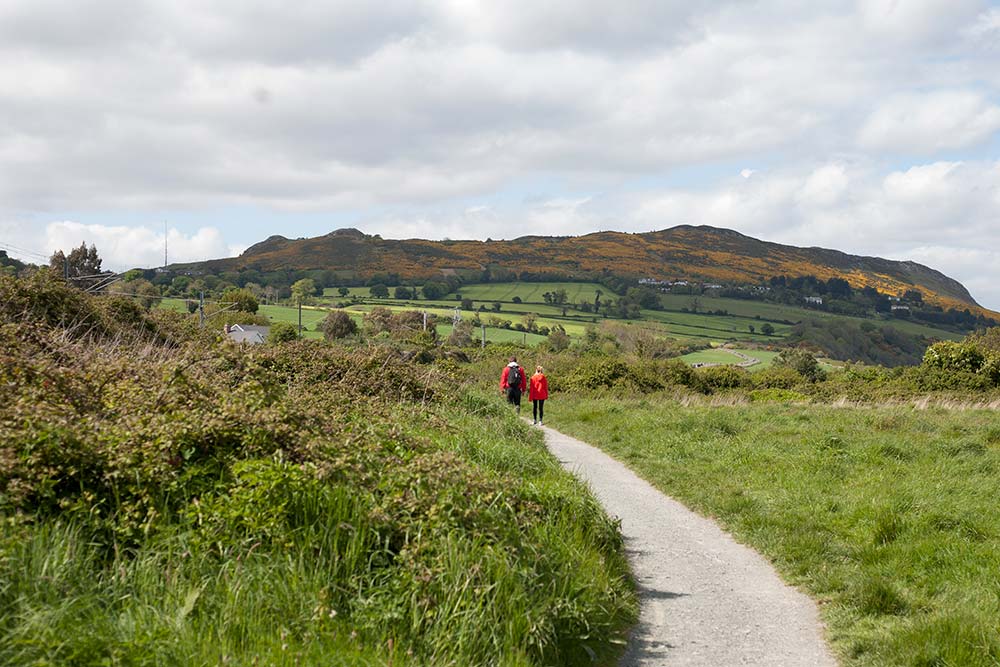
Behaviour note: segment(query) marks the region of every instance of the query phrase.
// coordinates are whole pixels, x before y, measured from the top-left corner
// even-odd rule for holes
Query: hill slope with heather
[[[229,271],[334,270],[346,278],[364,279],[381,274],[394,274],[405,280],[429,279],[452,273],[474,283],[496,271],[533,276],[556,276],[581,279],[612,275],[627,278],[690,279],[729,283],[757,283],[777,275],[796,276],[812,275],[825,280],[834,277],[844,278],[855,288],[871,286],[886,294],[900,294],[913,288],[921,291],[929,303],[986,313],[960,282],[919,263],[853,255],[830,249],[797,247],[762,241],[728,229],[683,225],[660,231],[645,233],[600,232],[574,237],[529,236],[505,241],[435,241],[419,239],[391,240],[349,229],[338,230],[323,237],[291,240],[277,235],[253,246],[238,257],[171,267],[176,270],[218,272]]]

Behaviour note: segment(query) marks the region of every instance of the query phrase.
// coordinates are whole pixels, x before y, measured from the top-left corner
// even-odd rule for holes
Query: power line
[[[50,255],[43,253],[27,249],[5,242],[0,242],[0,247],[8,249],[17,253],[43,259],[47,262],[50,258]]]

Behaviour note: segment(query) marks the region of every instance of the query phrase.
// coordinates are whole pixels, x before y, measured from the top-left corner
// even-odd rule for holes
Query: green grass
[[[697,298],[699,311],[726,310],[731,315],[749,319],[774,320],[797,322],[807,319],[822,319],[837,318],[859,323],[864,321],[873,322],[880,326],[891,326],[902,332],[947,340],[960,340],[964,335],[901,319],[874,320],[833,314],[818,310],[795,307],[790,305],[748,300],[701,296],[664,294],[662,300],[664,307],[671,311],[678,311],[682,308],[691,308],[693,299]],[[762,322],[747,322],[754,325],[758,331]],[[780,324],[774,324],[776,331],[779,331]]]
[[[743,360],[725,349],[708,349],[691,353],[680,357],[684,362],[691,364],[699,363],[706,364],[714,364],[733,365],[741,363]],[[770,366],[772,362],[780,353],[774,351],[738,348],[726,348],[758,360],[760,362],[748,368],[752,370],[766,368]]]
[[[1000,515],[995,511],[1000,465],[1000,432],[994,412],[812,406],[768,405],[684,407],[668,400],[651,397],[629,400],[555,396],[546,418],[555,427],[600,446],[655,485],[702,514],[715,517],[741,541],[764,553],[787,579],[819,600],[831,642],[845,665],[953,665],[994,667],[1000,663]]]
[[[327,315],[329,311],[325,309],[306,307],[302,308],[302,324],[306,329],[303,333],[303,338],[314,339],[321,339],[324,335],[315,328]],[[298,326],[298,310],[297,306],[264,305],[259,307],[258,314],[263,315],[273,322],[282,321]]]
[[[464,285],[459,290],[462,296],[478,302],[512,302],[514,297],[518,297],[525,303],[545,305],[543,294],[561,289],[565,289],[569,304],[575,304],[583,300],[593,303],[597,291],[602,292],[602,299],[616,297],[607,287],[594,283],[556,282],[524,283],[518,281],[508,283],[492,283]]]
[[[316,307],[302,307],[302,324],[306,329],[303,333],[303,338],[314,339],[321,339],[323,336],[321,332],[317,331],[316,327],[326,316],[329,310]],[[298,326],[298,310],[297,306],[273,305],[260,305],[257,313],[263,315],[273,322],[282,321]],[[162,299],[159,307],[184,313],[188,313],[184,299]],[[360,315],[357,320],[360,325]]]
[[[182,313],[187,313],[188,311],[185,299],[173,298],[163,298],[160,302],[159,307],[164,309],[171,310]]]
[[[723,349],[708,349],[695,352],[682,356],[681,359],[687,363],[692,364],[718,364],[731,365],[740,363],[743,360]]]
[[[390,350],[341,348],[307,340],[245,349],[202,342],[182,350],[71,342],[63,331],[4,322],[7,390],[0,412],[0,665],[511,665],[607,665],[616,657],[637,611],[619,531],[594,498],[543,447],[541,434],[518,419],[497,394],[461,387],[453,365],[408,364]]]

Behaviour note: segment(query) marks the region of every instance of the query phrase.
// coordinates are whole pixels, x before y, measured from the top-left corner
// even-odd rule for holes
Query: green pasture
[[[186,313],[188,312],[185,299],[173,298],[162,298],[158,307],[163,309],[177,311],[175,312]]]
[[[746,318],[759,318],[763,320],[777,320],[797,322],[807,319],[824,319],[835,318],[856,322],[871,322],[881,326],[891,326],[902,332],[947,340],[960,340],[963,335],[903,319],[895,319],[875,320],[835,314],[783,304],[737,299],[675,294],[664,294],[661,299],[664,307],[670,311],[678,311],[682,308],[691,308],[696,298],[699,311],[726,310],[730,315]],[[782,325],[774,324],[776,333]],[[762,322],[755,323],[758,332]]]
[[[643,310],[642,314],[644,319],[662,325],[665,331],[678,336],[715,340],[737,339],[764,342],[777,342],[789,333],[791,326],[782,324],[772,324],[775,333],[768,337],[759,332],[763,322],[743,317],[712,315],[663,311]],[[750,325],[754,327],[755,333],[751,334],[749,330]]]
[[[543,294],[561,289],[566,290],[569,304],[575,304],[583,300],[593,303],[597,291],[602,292],[602,298],[617,298],[607,287],[594,283],[558,282],[511,282],[507,283],[490,283],[463,285],[459,290],[463,298],[470,298],[475,301],[492,302],[511,302],[516,295],[525,303],[544,304]]]
[[[992,667],[1000,664],[1000,515],[995,511],[1000,468],[1000,428],[995,411],[924,409],[905,407],[840,408],[774,404],[683,406],[674,401],[649,396],[631,400],[563,395],[546,419],[555,427],[601,447],[659,488],[701,514],[715,518],[738,539],[766,556],[787,580],[817,599],[832,645],[844,666],[922,665]]]
[[[724,349],[715,348],[698,351],[682,356],[681,360],[689,364],[715,364],[732,365],[737,364],[743,361],[742,359]]]
[[[435,307],[431,304],[440,302],[412,302],[378,301],[348,306],[344,310],[361,316],[377,307],[383,307],[395,312],[418,310],[439,317],[439,333],[447,326],[450,332],[450,323],[454,313],[454,307]],[[579,322],[571,319],[565,320],[559,318],[539,317],[537,321],[538,326],[547,326],[551,329],[556,323],[564,327],[568,335],[576,337],[581,336],[589,322]],[[500,312],[486,311],[478,313],[482,323],[487,324],[489,341],[489,330],[494,328],[488,325],[490,318],[495,317],[501,320],[510,320],[512,324],[523,323],[523,315],[501,310]],[[471,311],[459,310],[462,320],[472,319],[476,313]],[[544,337],[528,333],[528,341],[530,345],[532,339],[540,342]],[[501,334],[499,339],[507,340],[506,334]],[[514,331],[519,340],[522,332]],[[496,332],[505,332],[508,330],[496,328]]]
[[[268,305],[259,307],[258,314],[264,315],[273,322],[283,321],[298,326],[298,308],[291,306]],[[316,326],[327,316],[329,310],[307,307],[302,308],[302,324],[306,329],[303,333],[303,338],[323,338],[322,333],[316,330]]]
[[[735,365],[741,363],[744,360],[731,352],[738,352],[758,360],[758,364],[748,367],[751,371],[769,367],[774,359],[779,353],[774,351],[736,348],[716,348],[712,349],[701,350],[682,356],[681,360],[690,364],[700,363],[705,364]]]

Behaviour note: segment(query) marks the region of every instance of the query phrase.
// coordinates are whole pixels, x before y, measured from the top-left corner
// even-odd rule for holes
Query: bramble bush
[[[116,305],[132,324],[110,319],[104,298],[85,297],[40,275],[38,285],[0,279],[0,292],[11,297],[0,318],[0,517],[0,610],[0,664],[311,663],[330,655],[345,656],[345,664],[491,664],[575,664],[593,653],[606,656],[635,613],[619,532],[590,496],[545,454],[538,439],[491,395],[479,399],[488,408],[469,413],[471,394],[460,387],[454,363],[406,364],[395,350],[372,346],[347,350],[314,340],[252,347],[168,338],[158,320]]]

